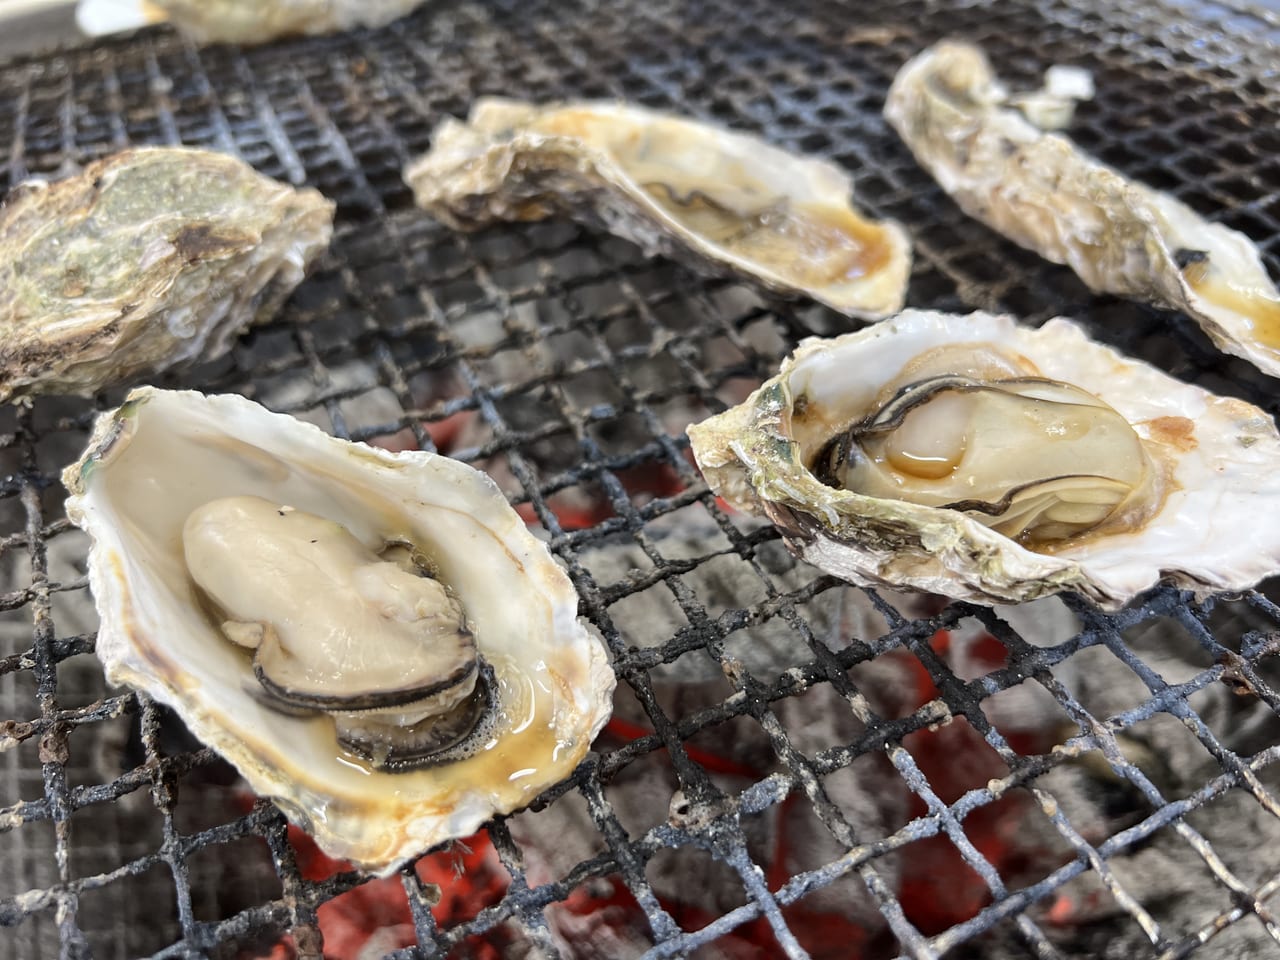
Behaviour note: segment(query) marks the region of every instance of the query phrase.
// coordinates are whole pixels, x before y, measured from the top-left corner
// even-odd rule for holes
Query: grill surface
[[[471,955],[477,934],[517,956],[566,951],[547,909],[611,880],[645,918],[650,956],[806,956],[805,902],[829,888],[868,901],[885,928],[860,947],[866,956],[1105,956],[1237,956],[1244,941],[1280,952],[1280,933],[1266,902],[1280,887],[1276,849],[1223,850],[1209,830],[1226,819],[1275,820],[1280,699],[1273,664],[1280,611],[1263,591],[1205,602],[1163,587],[1110,617],[1071,598],[1028,616],[955,604],[921,608],[846,586],[789,561],[772,529],[720,509],[688,461],[683,425],[722,408],[808,334],[850,325],[813,306],[775,303],[561,221],[457,236],[416,211],[398,173],[445,114],[463,115],[474,96],[620,97],[728,123],[850,168],[864,208],[908,225],[917,250],[908,303],[929,308],[1010,310],[1032,324],[1061,313],[1083,319],[1094,336],[1185,379],[1277,411],[1275,384],[1215,350],[1186,318],[1091,294],[1074,278],[966,219],[913,162],[878,113],[890,79],[906,57],[945,35],[982,42],[1005,79],[1030,84],[1053,61],[1091,68],[1100,90],[1069,132],[1105,160],[1257,239],[1273,276],[1280,276],[1280,95],[1276,82],[1276,22],[1218,7],[1051,3],[850,5],[732,0],[614,5],[582,0],[474,4],[444,0],[386,29],[247,49],[190,47],[165,30],[0,66],[0,135],[10,185],[29,175],[58,175],[127,144],[184,142],[239,154],[270,176],[315,186],[339,203],[334,246],[276,321],[244,338],[232,356],[161,384],[242,393],[350,438],[432,448],[452,424],[467,424],[448,452],[492,472],[544,531],[616,660],[626,737],[612,730],[570,781],[487,832],[511,886],[478,916],[433,919],[434,890],[405,869],[416,956]],[[81,451],[93,414],[120,401],[119,391],[89,402],[44,400],[0,419],[0,923],[7,956],[255,955],[290,931],[300,954],[318,951],[318,909],[365,881],[348,871],[320,881],[287,841],[285,820],[267,803],[239,802],[233,773],[145,697],[106,688],[96,661],[82,536],[65,521],[58,471]],[[897,877],[925,845],[943,843],[979,894],[970,917],[926,920]],[[1014,875],[974,826],[1011,797],[1067,854]],[[920,758],[929,729],[951,716],[1001,768],[971,789],[948,792]],[[1170,917],[1120,866],[1156,843],[1175,849],[1211,892]],[[1060,710],[1055,748],[1016,748],[994,706],[1031,687]],[[1075,821],[1052,778],[1087,767],[1126,807],[1102,834]],[[576,803],[588,852],[546,876],[529,873],[530,836]],[[798,810],[837,854],[773,863],[757,841],[761,823]],[[913,804],[879,822],[832,798],[839,776],[894,778]],[[936,686],[926,701],[888,718],[869,705],[867,676],[896,663]],[[936,631],[983,628],[1002,654],[984,669],[960,675],[937,645]],[[676,910],[657,877],[714,875],[732,894],[706,917]],[[1067,937],[1052,906],[1088,872],[1107,907]],[[1167,777],[1134,755],[1135,744],[1158,744],[1170,723],[1202,762]],[[1139,688],[1136,698],[1090,712],[1076,679],[1101,670]],[[714,763],[713,751],[754,736],[767,750],[753,773]],[[837,739],[795,708],[808,702],[849,714]],[[728,943],[750,929],[764,954],[733,952]],[[700,678],[697,697],[671,696],[675,678]],[[1191,667],[1171,676],[1159,658],[1175,648]],[[588,521],[565,519],[582,503],[594,505]],[[1049,637],[1046,622],[1066,619],[1071,629]]]

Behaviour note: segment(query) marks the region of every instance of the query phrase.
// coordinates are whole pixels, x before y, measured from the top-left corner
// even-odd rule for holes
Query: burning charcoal
[[[724,535],[706,518],[700,524],[679,513],[648,524],[653,546],[666,556],[705,559],[682,578],[714,610],[735,606],[761,589],[758,575],[744,562],[715,562],[725,549]],[[788,874],[837,860],[845,849],[808,810],[809,801],[799,795],[743,822],[756,861]],[[718,782],[743,786],[781,767],[767,732],[754,720],[744,719],[718,726],[688,742],[686,753]],[[808,755],[855,739],[865,726],[849,703],[828,683],[817,683],[803,695],[780,700],[774,707],[795,748]],[[875,763],[827,779],[827,793],[860,838],[884,837],[889,822],[901,820],[905,804],[902,783]],[[741,896],[741,882],[722,865],[699,858],[680,857],[652,866],[648,874],[659,897],[711,917],[732,908]],[[729,692],[721,665],[700,649],[648,671],[665,714],[677,721],[721,704]],[[812,661],[813,654],[800,634],[780,617],[729,635],[725,643],[753,683],[774,683],[789,669]],[[659,752],[629,763],[611,782],[609,795],[624,826],[641,831],[653,826],[652,810],[666,810],[680,785],[668,760]],[[838,649],[852,637],[866,639],[884,632],[883,622],[860,591],[838,586],[803,604],[803,616],[819,642]],[[630,596],[617,622],[644,628],[627,630],[626,639],[642,648],[666,641],[688,624],[669,591],[660,584]],[[804,899],[804,909],[816,916],[826,912],[873,932],[884,922],[861,880],[855,877]],[[590,846],[566,844],[563,837],[591,837],[596,828],[529,825],[522,839],[541,854],[552,873],[590,855]],[[621,580],[650,564],[638,546],[618,542],[588,553],[583,559],[602,586]],[[781,589],[798,589],[808,581],[809,572],[774,542],[756,549]],[[603,737],[625,739],[652,730],[651,722],[630,696],[620,695]],[[883,660],[876,665],[881,681],[864,688],[874,700],[901,687],[903,665]],[[578,807],[560,800],[548,813],[567,818]],[[881,867],[891,885],[896,880],[891,868]],[[886,705],[875,701],[867,707],[883,711]]]

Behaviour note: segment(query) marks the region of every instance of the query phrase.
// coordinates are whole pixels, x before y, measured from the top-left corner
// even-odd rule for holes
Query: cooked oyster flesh
[[[245,326],[268,319],[303,278],[308,264],[329,244],[334,206],[313,189],[298,190],[259,174],[241,160],[213,152],[182,148],[137,148],[91,163],[78,175],[50,184],[33,180],[13,191],[0,213],[0,398],[45,393],[89,394],[167,368],[224,354]]]
[[[1251,240],[1239,232],[1210,221],[1175,198],[1131,180],[1085,153],[1063,136],[1046,133],[1035,124],[1055,124],[1054,107],[1006,94],[981,50],[969,44],[946,41],[933,46],[908,62],[895,78],[886,101],[885,115],[921,164],[966,213],[1053,262],[1070,266],[1090,288],[1181,310],[1198,322],[1220,350],[1246,359],[1265,372],[1280,377],[1280,295]],[[1070,78],[1058,93],[1068,97],[1089,91]],[[1021,103],[1022,114],[1008,106]]]
[[[427,756],[429,744],[454,745],[474,729],[484,699],[475,694],[478,662],[475,641],[459,604],[436,579],[405,568],[402,554],[384,561],[336,522],[258,497],[238,496],[209,501],[190,513],[183,530],[184,556],[192,579],[217,612],[222,633],[234,643],[254,650],[254,672],[268,696],[292,707],[310,707],[332,712],[341,742],[368,756],[374,752],[369,743],[381,742],[383,754]]]
[[[450,118],[435,131],[432,150],[404,171],[419,204],[456,229],[474,229],[500,220],[538,220],[559,212],[593,223],[641,245],[648,252],[680,256],[714,274],[736,274],[784,294],[808,296],[851,315],[878,319],[901,308],[910,262],[909,241],[899,225],[866,220],[850,204],[852,184],[842,170],[823,161],[795,156],[747,135],[639,107],[607,103],[576,103],[539,106],[496,98],[478,100],[465,124]]]
[[[1115,410],[1082,389],[1047,379],[1029,378],[987,382],[959,376],[940,376],[909,384],[871,416],[839,436],[818,457],[816,474],[826,483],[869,496],[907,500],[924,505],[960,510],[1008,537],[1030,546],[1058,541],[1089,531],[1124,509],[1151,508],[1157,472],[1132,426]]]

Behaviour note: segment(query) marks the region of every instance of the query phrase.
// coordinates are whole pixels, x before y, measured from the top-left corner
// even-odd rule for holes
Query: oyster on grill
[[[897,223],[867,221],[851,204],[852,181],[841,169],[824,161],[796,156],[752,136],[636,106],[609,102],[536,105],[500,98],[484,98],[476,102],[466,123],[449,117],[434,132],[431,151],[408,166],[404,174],[419,204],[454,229],[473,230],[498,221],[534,221],[556,214],[566,214],[631,240],[647,251],[687,259],[709,274],[743,277],[785,296],[807,296],[850,316],[879,319],[901,308],[910,267],[910,243]]]
[[[330,437],[312,425],[269,412],[244,398],[140,388],[117,410],[100,416],[83,458],[64,472],[68,516],[91,535],[90,582],[101,620],[96,650],[111,681],[135,687],[173,708],[196,735],[232,762],[257,792],[271,798],[329,854],[382,874],[438,842],[469,834],[492,815],[518,808],[574,770],[610,713],[614,678],[602,644],[577,620],[577,595],[569,580],[486,475],[447,457],[414,451],[395,454]]]
[[[966,213],[1053,262],[1070,266],[1090,288],[1181,310],[1196,321],[1221,350],[1248,360],[1267,374],[1280,375],[1280,294],[1268,274],[1253,243],[1243,234],[1207,220],[1177,199],[1129,180],[1110,167],[1090,157],[1061,135],[1047,134],[1005,104],[1007,98],[982,51],[968,43],[942,42],[918,55],[898,72],[886,101],[885,115],[919,161]]]
[[[0,213],[0,400],[43,393],[87,394],[177,365],[222,355],[246,325],[269,318],[303,277],[309,263],[329,244],[334,206],[313,189],[298,190],[259,174],[237,158],[202,150],[182,148],[136,148],[88,164],[80,174],[53,184],[35,180],[17,187]]]
[[[170,21],[180,30],[199,42],[261,43],[284,36],[304,34],[313,35],[337,32],[360,27],[377,27],[390,23],[421,5],[426,0],[80,0],[76,12],[77,24],[89,35],[102,35]]]
[[[809,339],[744,403],[688,429],[694,454],[711,487],[735,507],[767,516],[779,527],[792,551],[822,569],[856,583],[910,588],[986,603],[1021,601],[1064,590],[1078,591],[1113,609],[1163,578],[1199,591],[1245,588],[1280,569],[1280,528],[1266,520],[1280,491],[1280,438],[1270,417],[1254,406],[1190,386],[1092,341],[1071,321],[1056,318],[1037,331],[1017,326],[1011,318],[975,313],[964,317],[909,309],[888,322],[831,340]]]

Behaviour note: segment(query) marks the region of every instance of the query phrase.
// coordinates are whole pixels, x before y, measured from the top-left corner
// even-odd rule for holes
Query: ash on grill
[[[150,701],[105,687],[92,651],[95,623],[84,577],[85,539],[63,519],[56,472],[83,450],[91,405],[54,399],[0,412],[0,919],[6,956],[292,956],[356,957],[409,947],[397,956],[613,956],[938,958],[1266,956],[1277,949],[1277,652],[1280,612],[1264,591],[1205,605],[1160,588],[1114,616],[1073,600],[991,610],[855,590],[789,559],[771,528],[723,510],[689,465],[684,425],[741,400],[807,332],[841,333],[846,322],[814,306],[774,302],[560,221],[458,236],[417,212],[399,173],[445,114],[462,115],[476,95],[507,93],[538,101],[611,95],[730,124],[850,168],[868,215],[904,222],[917,244],[910,303],[940,310],[1006,309],[1033,323],[1059,313],[1086,321],[1091,335],[1182,378],[1278,410],[1274,383],[1218,353],[1186,318],[1092,295],[1066,270],[1043,263],[963,216],[916,164],[879,115],[890,78],[907,58],[946,35],[980,42],[1011,85],[1032,86],[1050,61],[1091,68],[1099,89],[1068,131],[1100,158],[1259,239],[1275,277],[1279,179],[1273,23],[1218,9],[1212,30],[1136,0],[949,5],[903,0],[881,6],[717,0],[631,4],[442,0],[390,28],[247,49],[189,47],[168,32],[147,32],[88,49],[0,65],[0,132],[10,180],[65,171],[126,144],[181,141],[240,154],[269,176],[317,187],[339,203],[333,248],[279,316],[219,361],[159,384],[241,393],[356,440],[440,449],[489,471],[571,571],[588,617],[609,642],[620,676],[616,718],[578,773],[524,811],[386,881],[367,881],[323,857]]]

